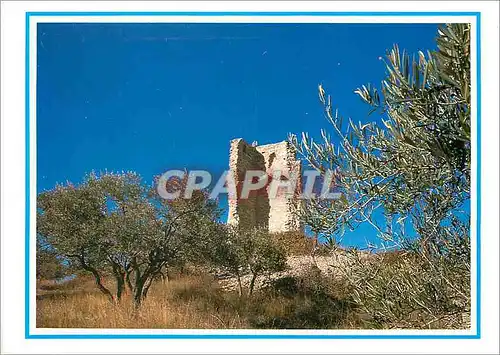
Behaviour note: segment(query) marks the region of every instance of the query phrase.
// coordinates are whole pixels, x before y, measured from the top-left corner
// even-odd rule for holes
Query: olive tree
[[[37,229],[57,254],[74,261],[84,270],[92,273],[99,289],[111,300],[120,300],[126,287],[131,291],[136,308],[146,296],[153,281],[166,268],[187,260],[197,254],[192,249],[203,247],[203,238],[210,239],[208,234],[215,228],[219,212],[214,201],[209,200],[207,194],[199,192],[190,199],[162,200],[156,193],[154,187],[143,184],[140,176],[132,172],[123,173],[91,174],[79,185],[68,184],[64,186],[58,185],[55,189],[39,194],[38,203]],[[112,275],[116,282],[116,298],[102,282],[103,275]]]
[[[379,115],[378,120],[356,123],[351,119],[345,119],[334,109],[331,96],[327,94],[323,85],[319,85],[319,98],[330,126],[330,130],[321,130],[321,139],[314,139],[306,132],[299,138],[292,134],[288,138],[309,165],[324,174],[328,171],[335,172],[335,187],[341,194],[341,199],[331,200],[312,199],[303,205],[302,218],[316,230],[332,238],[340,238],[346,229],[353,230],[363,223],[368,223],[378,232],[383,246],[403,250],[410,256],[393,265],[386,263],[379,253],[375,260],[382,258],[382,262],[367,263],[355,253],[357,262],[349,265],[345,273],[357,302],[376,319],[401,324],[403,317],[407,323],[417,310],[426,316],[419,317],[418,327],[428,326],[443,317],[442,312],[466,313],[470,311],[470,268],[469,219],[471,152],[470,141],[471,129],[470,24],[449,24],[438,27],[437,49],[412,55],[400,50],[397,45],[387,53],[385,78],[379,87],[366,84],[354,92],[371,107],[371,115]],[[385,296],[388,286],[394,296],[389,302]]]
[[[109,289],[103,285],[103,274],[108,271],[107,259],[108,255],[106,236],[104,225],[106,218],[106,200],[99,190],[91,183],[96,177],[90,174],[83,183],[78,186],[71,183],[64,185],[57,185],[54,189],[40,193],[37,197],[37,233],[43,236],[56,253],[63,257],[74,261],[79,267],[93,275],[97,286],[112,302],[113,296]]]
[[[102,227],[105,232],[105,246],[107,253],[107,262],[116,280],[117,298],[120,299],[126,284],[133,294],[134,301],[138,307],[141,300],[145,297],[144,288],[147,284],[148,280],[154,276],[164,264],[168,263],[173,256],[172,254],[161,254],[159,250],[163,247],[168,248],[163,242],[161,232],[162,222],[157,216],[157,211],[148,194],[150,189],[143,184],[140,177],[136,173],[116,174],[107,173],[92,182],[97,185],[106,201],[105,215],[106,217]]]
[[[285,270],[286,266],[286,255],[285,251],[279,243],[273,239],[271,234],[266,230],[260,228],[248,229],[242,229],[231,226],[227,226],[223,233],[219,234],[220,239],[213,246],[212,262],[232,275],[236,277],[238,284],[238,290],[240,297],[243,293],[242,276],[250,273],[250,280],[248,292],[250,296],[253,294],[257,278],[264,275]]]
[[[460,210],[470,197],[470,24],[454,24],[440,27],[437,39],[438,50],[411,56],[396,46],[388,52],[386,64],[387,76],[382,82],[380,91],[372,85],[363,86],[355,91],[380,117],[379,123],[375,121],[356,124],[352,119],[345,120],[333,107],[331,96],[327,95],[323,86],[319,85],[319,98],[325,109],[325,115],[331,126],[330,130],[321,130],[321,140],[315,140],[307,133],[302,133],[302,140],[293,134],[288,137],[298,151],[312,167],[323,173],[329,170],[335,172],[335,184],[342,197],[331,201],[311,200],[304,211],[304,218],[316,228],[326,233],[341,235],[345,228],[354,229],[362,223],[370,223],[379,233],[382,238],[391,240],[405,233],[406,220],[410,218],[412,226],[426,248],[431,248],[433,239],[445,235],[440,230],[448,220],[468,224],[468,215],[458,216]],[[376,218],[376,211],[382,211],[384,218]]]
[[[150,201],[151,211],[145,214],[153,213],[156,217],[154,232],[147,234],[133,247],[134,251],[127,253],[131,258],[132,277],[134,281],[134,303],[138,306],[147,293],[154,280],[163,270],[175,265],[181,265],[187,262],[199,263],[207,252],[206,248],[211,247],[210,242],[218,231],[220,211],[216,202],[208,198],[208,194],[204,191],[194,191],[190,199],[181,197],[171,200],[163,199],[151,188],[148,194]],[[133,224],[143,226],[143,220],[140,216],[132,219]]]

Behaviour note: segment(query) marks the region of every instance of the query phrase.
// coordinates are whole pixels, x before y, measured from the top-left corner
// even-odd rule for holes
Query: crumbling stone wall
[[[244,227],[257,227],[268,228],[268,219],[270,208],[269,200],[265,190],[253,191],[247,199],[239,199],[242,190],[245,174],[247,170],[260,170],[265,171],[265,162],[263,156],[258,152],[256,148],[248,144],[242,139],[236,139],[231,142],[230,153],[230,170],[234,176],[237,194],[237,198],[233,199],[229,198],[229,212],[228,223],[237,224]]]
[[[228,223],[238,225],[243,228],[262,227],[266,228],[271,232],[285,232],[303,230],[297,214],[300,204],[296,193],[288,193],[285,188],[279,189],[276,197],[269,196],[270,184],[275,171],[281,171],[281,180],[297,179],[297,192],[301,186],[301,166],[300,161],[296,159],[295,152],[288,142],[283,142],[258,146],[249,145],[242,139],[236,139],[231,141],[229,164],[236,183],[237,198],[229,199],[229,208]],[[262,189],[252,192],[247,200],[240,198],[246,170],[259,170],[268,174],[268,185]]]

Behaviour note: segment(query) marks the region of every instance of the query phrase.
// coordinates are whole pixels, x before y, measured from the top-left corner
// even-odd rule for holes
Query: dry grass
[[[203,312],[198,311],[200,307],[205,308],[206,300],[198,296],[202,293],[216,297],[219,292],[206,279],[199,277],[184,277],[169,282],[165,284],[159,283],[153,286],[148,297],[144,302],[139,311],[135,311],[130,298],[130,294],[126,294],[120,303],[116,305],[110,303],[93,285],[91,280],[84,280],[80,286],[75,286],[76,282],[40,294],[37,301],[37,327],[94,328],[228,328],[245,327],[238,318],[226,312],[219,312],[215,309],[207,309]]]
[[[286,280],[272,289],[262,290],[251,298],[239,297],[236,292],[225,291],[208,275],[191,276],[178,277],[164,284],[160,282],[154,285],[139,311],[135,311],[127,294],[119,305],[113,305],[97,290],[90,279],[77,279],[61,285],[44,283],[40,285],[37,297],[37,327],[48,328],[145,328],[183,329],[276,328],[353,328],[360,324],[346,302],[334,298],[317,289],[311,289],[294,279]]]
[[[37,292],[37,328],[144,328],[183,329],[241,329],[246,328],[275,329],[326,329],[395,328],[438,329],[442,328],[461,329],[471,327],[468,320],[470,301],[467,272],[445,260],[435,264],[432,268],[421,263],[418,258],[390,253],[385,253],[367,258],[362,255],[351,260],[346,266],[347,277],[334,274],[326,274],[317,267],[304,268],[302,273],[285,275],[258,289],[252,297],[245,296],[239,297],[237,291],[225,289],[212,276],[198,268],[185,270],[180,274],[176,274],[166,283],[158,282],[153,285],[139,310],[133,308],[130,294],[126,294],[120,304],[111,304],[97,289],[91,279],[80,277],[62,284],[46,281],[39,284]]]

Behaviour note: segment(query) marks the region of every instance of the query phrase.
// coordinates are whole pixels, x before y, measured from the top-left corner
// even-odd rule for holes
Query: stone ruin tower
[[[284,141],[277,143],[258,146],[256,143],[249,145],[242,138],[231,140],[229,165],[235,179],[237,197],[229,200],[229,207],[228,224],[237,225],[241,228],[263,227],[272,232],[281,232],[302,231],[303,229],[297,214],[300,204],[297,194],[283,193],[281,189],[275,198],[269,196],[270,184],[252,194],[246,199],[242,199],[240,194],[247,170],[259,170],[267,173],[269,182],[272,181],[273,171],[281,171],[281,180],[285,180],[294,176],[297,180],[297,192],[301,187],[301,163],[296,158],[295,151],[289,142]]]

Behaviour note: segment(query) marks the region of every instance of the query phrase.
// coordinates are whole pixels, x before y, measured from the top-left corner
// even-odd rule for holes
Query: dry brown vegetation
[[[367,255],[341,252],[343,263],[334,265],[334,274],[320,269],[312,263],[300,263],[293,268],[290,262],[288,271],[265,279],[253,295],[248,297],[248,283],[244,283],[245,292],[240,296],[236,287],[227,287],[228,279],[218,279],[209,269],[188,267],[172,272],[168,281],[156,281],[140,308],[135,308],[129,290],[119,302],[114,304],[96,287],[93,279],[87,276],[78,276],[74,279],[63,283],[40,281],[37,289],[37,328],[135,328],[192,329],[352,329],[370,328],[461,329],[470,327],[469,283],[467,278],[459,278],[466,273],[444,259],[431,269],[414,256],[398,252]],[[104,285],[113,291],[114,281],[111,276],[104,279]],[[291,260],[299,258],[310,260],[310,256],[294,255]]]
[[[237,328],[359,328],[361,325],[359,317],[350,304],[339,293],[338,298],[333,296],[333,286],[312,281],[319,275],[305,275],[301,278],[283,278],[275,282],[272,287],[259,290],[250,299],[246,296],[239,297],[237,291],[224,291],[211,275],[177,275],[167,282],[157,281],[152,288],[148,297],[137,311],[133,308],[133,303],[128,300],[129,294],[125,295],[120,304],[113,304],[96,288],[91,279],[76,279],[59,285],[51,282],[41,282],[38,288],[37,301],[37,327],[50,328],[207,328],[223,329]]]
[[[456,268],[462,264],[451,263],[449,259],[438,260],[431,268],[412,253],[390,252],[376,254],[356,253],[342,250],[328,256],[316,257],[316,267],[309,255],[305,255],[310,245],[296,240],[296,255],[289,255],[287,271],[274,274],[264,278],[252,296],[248,295],[248,282],[243,283],[244,291],[240,297],[237,287],[228,287],[234,280],[226,277],[219,279],[210,268],[189,266],[170,272],[168,281],[155,281],[149,293],[139,308],[135,308],[129,289],[119,303],[113,304],[95,285],[94,280],[89,276],[78,276],[72,280],[62,283],[44,280],[39,282],[37,289],[37,328],[130,328],[195,329],[355,329],[367,328],[461,329],[470,327],[470,302],[468,278],[461,278],[467,272]],[[110,276],[104,278],[104,285],[114,292],[114,278]],[[318,268],[320,261],[329,265],[331,269]]]
[[[289,255],[311,255],[314,248],[314,255],[324,255],[329,253],[328,249],[324,244],[319,244],[315,247],[313,238],[306,237],[303,232],[283,232],[281,233],[273,233],[272,238],[278,243],[286,250]]]

